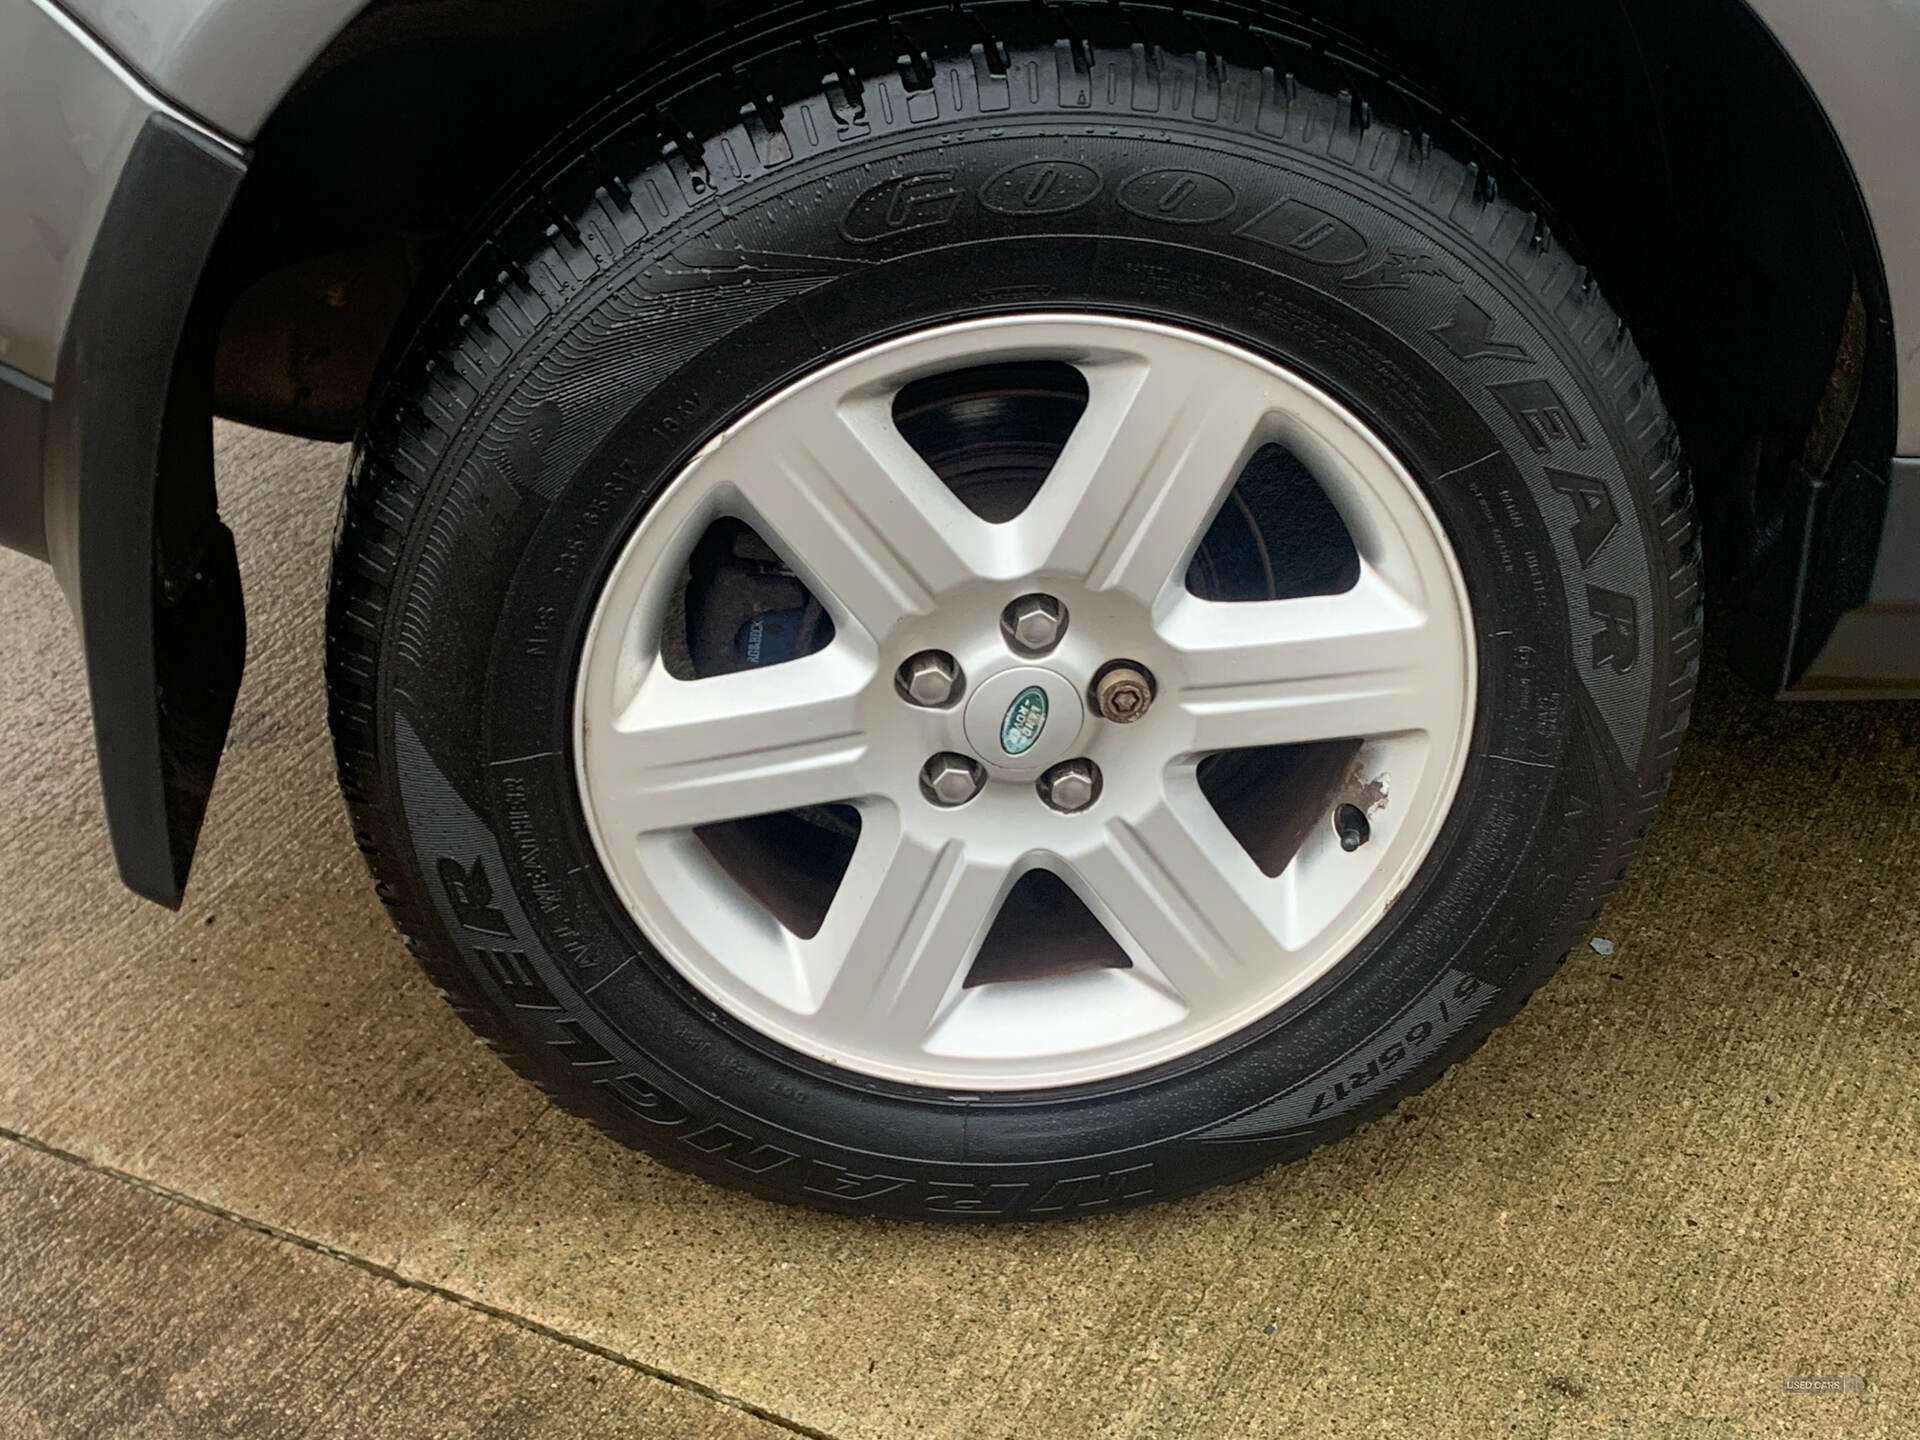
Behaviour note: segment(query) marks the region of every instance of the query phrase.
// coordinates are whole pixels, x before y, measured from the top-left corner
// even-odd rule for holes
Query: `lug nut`
[[[1077,758],[1058,764],[1047,771],[1038,782],[1037,789],[1044,802],[1057,811],[1072,813],[1083,811],[1093,804],[1102,789],[1099,768],[1089,759]]]
[[[1065,607],[1054,597],[1043,594],[1031,594],[1016,599],[1005,608],[1002,618],[1003,633],[1014,648],[1030,656],[1042,654],[1053,649],[1067,630],[1068,618]]]
[[[896,684],[901,693],[914,704],[929,708],[943,707],[951,703],[961,691],[963,681],[958,665],[951,656],[939,651],[928,651],[912,656],[897,671]]]
[[[1151,676],[1142,668],[1128,662],[1119,662],[1104,669],[1097,680],[1094,689],[1095,709],[1107,720],[1116,724],[1131,724],[1146,715],[1154,697],[1154,686]]]
[[[985,771],[975,762],[961,755],[943,752],[932,757],[923,768],[921,779],[923,791],[934,804],[948,808],[964,805],[978,794],[985,781]]]

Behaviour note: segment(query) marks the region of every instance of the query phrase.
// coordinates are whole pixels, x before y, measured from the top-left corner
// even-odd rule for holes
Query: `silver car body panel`
[[[282,96],[326,44],[365,6],[366,0],[66,0],[68,9],[164,92],[220,130],[245,139],[256,134]]]
[[[95,237],[134,140],[151,115],[162,110],[209,135],[201,123],[179,113],[89,34],[46,0],[0,0],[0,131],[9,138],[0,155],[0,269],[0,364],[42,383],[52,383],[61,337]],[[239,148],[224,137],[213,137],[237,154]]]

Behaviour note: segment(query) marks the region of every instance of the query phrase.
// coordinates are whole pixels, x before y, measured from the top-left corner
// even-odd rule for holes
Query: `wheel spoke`
[[[1176,697],[1192,723],[1196,752],[1403,733],[1456,724],[1461,701],[1455,641],[1440,633],[1421,609],[1406,600],[1369,569],[1357,586],[1342,595],[1223,605],[1184,597],[1167,617],[1161,634],[1183,653],[1187,677]]]
[[[859,726],[857,701],[866,672],[837,645],[798,662],[688,682],[675,679],[657,664],[618,717],[586,732],[587,765],[605,821],[630,834],[679,829],[806,806],[852,800],[866,793],[862,766],[871,742]]]
[[[902,832],[897,814],[869,817],[821,931],[809,945],[824,996],[818,1019],[838,1034],[865,1037],[889,1049],[927,1036],[964,981],[966,970],[997,913],[1005,887],[1004,870],[971,857],[962,841],[937,842]]]
[[[726,455],[728,477],[765,529],[764,539],[784,553],[821,600],[878,640],[904,618],[929,613],[942,595],[967,581],[987,565],[991,541],[982,522],[968,511],[893,426],[886,397],[810,397],[778,434],[779,445],[747,444]]]
[[[1275,405],[1275,395],[1262,373],[1244,365],[1220,363],[1211,354],[1183,348],[1178,356],[1143,355],[1085,365],[1089,404],[1024,523],[1040,536],[1041,570],[1085,579],[1092,589],[1122,591],[1150,606],[1182,575],[1214,515],[1259,444],[1262,424]]]
[[[1190,775],[1170,781],[1170,794],[1141,817],[1109,820],[1101,844],[1072,858],[1071,865],[1091,899],[1096,913],[1145,966],[1192,1008],[1224,1003],[1271,970],[1284,948],[1278,907],[1283,893],[1265,881],[1210,810]]]

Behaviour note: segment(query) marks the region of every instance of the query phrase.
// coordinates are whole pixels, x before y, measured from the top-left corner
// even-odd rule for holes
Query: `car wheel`
[[[864,19],[732,36],[635,82],[518,180],[392,360],[357,451],[339,534],[328,635],[332,715],[344,791],[382,895],[430,973],[495,1048],[562,1103],[677,1165],[785,1200],[899,1215],[1067,1215],[1191,1191],[1302,1153],[1430,1081],[1514,1009],[1582,932],[1646,833],[1687,719],[1700,620],[1685,468],[1651,376],[1588,274],[1435,123],[1399,122],[1291,75],[1241,30],[1145,10],[981,5],[881,26]]]

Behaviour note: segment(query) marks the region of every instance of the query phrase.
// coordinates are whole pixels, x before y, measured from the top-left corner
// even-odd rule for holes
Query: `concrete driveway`
[[[1664,823],[1598,936],[1479,1056],[1392,1116],[1290,1169],[1188,1202],[1083,1223],[973,1231],[822,1217],[719,1192],[627,1152],[545,1103],[484,1051],[415,970],[372,897],[335,793],[320,681],[322,588],[344,451],[227,428],[219,437],[223,486],[250,590],[251,666],[187,908],[175,916],[132,900],[114,881],[101,821],[76,644],[51,578],[17,556],[0,563],[0,1436],[546,1436],[829,1437],[1913,1435],[1920,1348],[1920,706],[1768,706],[1712,670]],[[1783,1394],[1787,1376],[1862,1376],[1864,1395]]]

